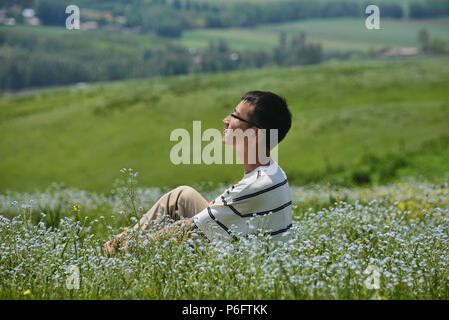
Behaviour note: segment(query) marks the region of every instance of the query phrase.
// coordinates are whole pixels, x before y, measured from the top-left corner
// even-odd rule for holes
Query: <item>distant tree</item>
[[[190,61],[185,49],[179,46],[169,45],[164,50],[159,52],[158,59],[158,63],[160,67],[159,73],[162,75],[176,75],[185,74],[189,73],[190,67]]]
[[[419,19],[433,17],[448,15],[449,13],[449,0],[432,0],[434,1],[422,2],[415,2],[410,4],[409,11],[410,18]]]
[[[145,30],[151,30],[155,31],[157,35],[164,37],[180,37],[184,29],[188,27],[188,26],[182,15],[179,12],[169,8],[161,7],[153,7],[142,13],[143,26]]]
[[[418,41],[422,50],[425,51],[427,48],[429,41],[430,36],[427,30],[427,29],[422,28],[418,33]]]
[[[352,16],[359,16],[360,14],[360,5],[356,3],[339,1],[337,2],[329,2],[325,3],[323,8],[322,11],[322,16],[325,17],[329,17]]]
[[[209,28],[222,28],[226,26],[223,22],[223,21],[220,15],[213,13],[206,13],[204,19],[205,17],[205,26]]]
[[[21,1],[13,0],[2,0],[0,3],[1,7],[10,7],[14,5],[20,5],[20,6],[25,8],[28,7],[33,7],[34,1],[36,0],[19,0]]]
[[[143,59],[146,60],[150,60],[148,59],[152,58],[153,55],[151,50],[149,49],[145,49],[143,55]]]
[[[286,32],[282,31],[279,34],[278,40],[279,44],[280,49],[281,48],[285,48],[287,44],[287,36]]]
[[[430,37],[430,35],[426,29],[421,29],[418,34],[418,40],[422,51],[424,52],[438,54],[444,54],[449,52],[449,42],[444,39],[435,37]]]
[[[164,6],[166,5],[166,0],[151,0],[151,2],[153,5],[157,5]]]
[[[41,0],[36,2],[36,12],[37,16],[41,19],[42,23],[46,25],[54,25],[65,26],[65,21],[67,17],[65,10],[67,5],[67,1],[53,0]]]
[[[404,16],[403,7],[398,4],[385,3],[380,5],[381,15],[384,17],[388,17],[400,19],[401,18]]]
[[[296,35],[292,37],[292,44],[291,42],[292,47],[300,47],[305,45],[306,41],[306,33],[302,31],[301,31],[299,35]]]
[[[433,37],[431,38],[430,38],[428,43],[427,46],[427,51],[431,53],[438,54],[445,54],[449,53],[449,42],[446,40],[442,38],[437,37]]]
[[[273,49],[273,57],[274,63],[281,66],[285,64],[287,57],[288,48],[287,47],[287,34],[283,31],[279,33],[279,39],[278,37],[279,46]]]
[[[181,1],[179,0],[173,0],[172,5],[172,7],[176,10],[181,10]]]
[[[221,54],[230,52],[229,46],[227,42],[221,39],[218,42],[217,48],[217,52]]]

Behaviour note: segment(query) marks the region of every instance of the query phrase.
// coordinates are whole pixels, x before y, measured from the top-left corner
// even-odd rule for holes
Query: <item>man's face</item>
[[[236,129],[240,129],[243,131],[245,131],[252,126],[248,123],[228,115],[228,116],[223,119],[223,123],[226,125],[223,131],[223,143],[227,143],[225,141],[226,135]],[[235,108],[231,113],[245,120],[249,120],[249,113],[253,107],[248,103],[242,100]],[[255,129],[257,128],[252,128]]]

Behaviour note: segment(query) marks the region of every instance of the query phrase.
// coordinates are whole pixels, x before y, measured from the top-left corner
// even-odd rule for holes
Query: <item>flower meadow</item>
[[[137,235],[126,252],[122,250],[112,257],[105,257],[102,246],[110,237],[135,224],[138,220],[165,191],[158,188],[137,188],[137,173],[123,168],[124,179],[108,194],[98,194],[54,184],[45,191],[30,193],[7,192],[0,196],[0,299],[449,299],[449,181],[446,177],[437,182],[407,179],[386,185],[346,187],[327,184],[317,184],[291,188],[294,218],[289,242],[277,244],[262,232],[233,241],[210,242],[193,232],[188,236],[143,242],[137,240],[145,234]],[[196,187],[209,200],[220,194],[221,189],[212,190],[206,185]],[[154,231],[162,225],[154,225]]]

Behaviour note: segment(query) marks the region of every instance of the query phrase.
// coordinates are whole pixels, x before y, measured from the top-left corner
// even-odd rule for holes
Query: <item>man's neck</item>
[[[244,173],[246,174],[251,172],[257,168],[261,166],[269,166],[271,164],[271,159],[268,155],[268,159],[270,160],[267,164],[262,164],[258,162],[254,164],[249,164],[245,163],[241,164],[243,165]]]

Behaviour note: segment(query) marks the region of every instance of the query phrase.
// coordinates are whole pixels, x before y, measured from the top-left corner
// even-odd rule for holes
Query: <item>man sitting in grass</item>
[[[285,137],[291,126],[291,113],[284,99],[271,92],[252,91],[245,94],[239,103],[224,120],[223,143],[234,147],[244,169],[243,179],[231,186],[218,197],[209,203],[194,189],[188,186],[180,186],[162,196],[132,230],[121,233],[104,245],[105,255],[116,253],[121,244],[126,248],[132,232],[139,231],[144,232],[149,229],[152,222],[160,223],[168,217],[176,221],[171,225],[149,235],[148,239],[156,240],[165,237],[185,235],[194,230],[198,231],[210,240],[232,238],[260,232],[271,235],[272,240],[287,241],[291,226],[292,216],[290,191],[286,175],[274,160],[270,158],[270,150]]]

